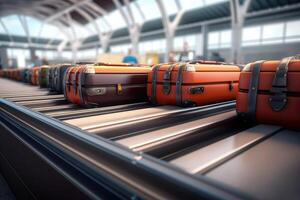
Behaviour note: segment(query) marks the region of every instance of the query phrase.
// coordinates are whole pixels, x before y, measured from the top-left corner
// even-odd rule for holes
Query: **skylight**
[[[12,15],[4,17],[2,19],[3,22],[6,26],[8,30],[11,35],[24,36],[26,36],[26,34],[19,19],[17,15]]]
[[[107,16],[109,22],[111,22],[112,29],[114,29],[114,30],[119,28],[126,27],[126,24],[124,19],[121,14],[119,10],[115,10],[108,14],[108,18]]]

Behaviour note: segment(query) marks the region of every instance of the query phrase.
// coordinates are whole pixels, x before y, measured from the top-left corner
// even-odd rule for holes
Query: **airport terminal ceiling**
[[[83,1],[69,0],[37,0],[35,1],[31,0],[27,1],[17,0],[2,0],[0,3],[0,8],[2,20],[9,34],[20,36],[26,36],[25,29],[15,24],[20,24],[18,15],[25,16],[30,27],[29,31],[32,37],[47,35],[48,26],[51,32],[55,29],[51,25],[58,27],[63,27],[68,30],[72,26],[76,27],[77,37],[84,38],[88,37],[92,35],[97,35],[97,31],[94,26],[92,21],[96,21],[101,32],[105,32],[122,28],[128,26],[126,20],[122,14],[118,10],[114,1],[110,0],[100,1],[102,0],[87,0]],[[164,2],[167,14],[171,17],[181,9],[192,10],[203,7],[207,7],[211,11],[200,10],[197,17],[193,15],[191,20],[188,11],[183,18],[181,24],[220,18],[230,17],[230,6],[227,0],[193,0],[189,2],[182,0],[167,0],[162,2]],[[147,24],[146,22],[157,18],[161,18],[161,12],[158,8],[157,4],[155,0],[139,0],[131,1],[117,1],[121,4],[122,9],[126,11],[124,2],[128,2],[136,23],[140,24],[144,30],[151,30],[152,23]],[[284,7],[299,3],[297,0],[292,0],[279,1],[273,0],[269,1],[257,0],[253,0],[247,12],[257,12],[274,8]],[[39,36],[37,29],[41,29],[42,24],[45,24],[46,31]],[[7,33],[3,30],[3,26],[0,26],[0,34],[6,35]],[[67,35],[59,33],[58,36],[65,37]],[[57,34],[54,34],[48,37],[56,37]],[[126,15],[130,15],[127,11]]]
[[[91,199],[147,199],[266,200],[299,199],[300,193],[300,0],[0,0],[0,199],[12,200],[25,199],[47,200],[60,199],[86,200]]]

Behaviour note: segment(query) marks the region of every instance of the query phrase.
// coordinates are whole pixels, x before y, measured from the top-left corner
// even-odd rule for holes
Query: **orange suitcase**
[[[166,105],[191,106],[201,105],[231,100],[235,100],[238,89],[238,83],[240,72],[240,67],[233,65],[211,61],[196,61],[194,62],[184,63],[162,64],[155,66],[148,77],[147,92],[149,99],[153,104]]]
[[[76,84],[75,73],[83,66],[79,64],[76,65],[76,66],[68,68],[65,73],[64,82],[64,95],[67,100],[71,102],[76,104],[79,101],[75,95]]]
[[[30,70],[31,72],[31,81],[32,85],[39,85],[39,71],[40,67],[36,67],[38,66],[34,67]]]
[[[239,85],[239,90],[237,98],[237,113],[246,119],[263,123],[277,124],[292,128],[300,128],[300,60],[297,60],[291,57],[278,61],[256,61],[258,62],[248,64],[241,73]]]

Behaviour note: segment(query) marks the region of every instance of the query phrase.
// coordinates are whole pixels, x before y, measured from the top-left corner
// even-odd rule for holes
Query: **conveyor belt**
[[[234,111],[230,111],[222,114],[212,116],[202,119],[200,119],[189,122],[175,126],[148,132],[143,134],[140,134],[135,136],[122,139],[115,141],[135,151],[143,151],[143,150],[152,146],[157,145],[164,142],[169,140],[178,138],[207,126],[214,124],[219,123],[222,121],[226,120],[235,116],[235,112]]]
[[[147,130],[147,131],[156,129],[157,127],[161,128],[176,123],[181,123],[186,120],[201,116],[205,113],[215,113],[221,110],[222,111],[233,109],[235,102],[227,102],[223,103],[206,106],[197,107],[189,108],[181,108],[173,106],[168,106],[152,107],[144,109],[122,112],[118,113],[118,115],[111,114],[92,117],[86,118],[80,118],[73,120],[67,120],[64,122],[74,125],[78,126],[84,130],[88,131],[90,133],[99,135],[110,138],[122,135],[128,135],[128,133],[140,133]]]
[[[268,139],[263,141],[247,151],[237,156],[205,174],[206,176],[232,186],[244,192],[249,194],[258,199],[267,199],[271,200],[278,199],[299,199],[300,193],[300,175],[299,171],[300,165],[300,137],[298,131],[282,130]]]
[[[47,99],[36,100],[28,101],[23,101],[17,102],[18,104],[32,108],[42,107],[47,106],[45,107],[60,105],[65,105],[70,103],[64,98],[60,98],[58,99],[51,100]]]
[[[223,162],[237,155],[269,137],[283,128],[269,125],[259,125],[241,132],[217,142],[197,150],[193,152],[176,159],[169,161],[173,164],[185,170],[190,173],[204,173],[209,170]]]
[[[5,99],[7,99],[14,102],[33,101],[41,100],[50,99],[61,99],[65,97],[62,95],[42,95],[40,96],[35,96],[19,97],[10,97]]]
[[[139,103],[127,104],[123,105],[111,106],[96,108],[89,108],[91,109],[83,108],[79,108],[71,109],[60,111],[52,112],[48,112],[47,115],[61,120],[68,120],[72,121],[72,119],[79,118],[87,117],[91,116],[107,114],[108,113],[125,111],[130,110],[135,110],[145,108],[150,106],[147,102],[141,102],[143,103]],[[86,121],[86,118],[82,119]]]
[[[79,129],[68,126],[64,123],[50,118],[5,100],[0,100],[0,105],[1,109],[0,116],[1,121],[0,126],[1,129],[0,134],[0,150],[9,158],[9,162],[14,164],[21,163],[16,165],[19,176],[25,184],[33,190],[34,194],[40,197],[56,199],[60,197],[65,199],[72,198],[79,198],[83,199],[95,197],[99,198],[114,199],[119,198],[126,199],[134,197],[138,198],[161,199],[180,199],[184,198],[209,199],[217,198],[234,199],[245,199],[248,197],[236,191],[232,191],[229,187],[219,185],[213,182],[199,178],[192,177],[182,172],[160,162],[148,156],[135,153],[115,143],[100,138],[96,138],[83,132]],[[47,168],[49,169],[43,173],[36,173],[29,167],[25,168],[21,167],[33,164],[39,170]],[[26,157],[17,156],[22,152]],[[51,188],[52,193],[46,188]],[[157,180],[160,180],[160,184],[157,184]],[[61,195],[59,190],[64,191]],[[27,172],[31,176],[26,176]],[[45,162],[49,164],[46,167]]]
[[[72,110],[81,109],[81,110],[84,109],[79,106],[72,104],[68,104],[66,105],[52,106],[46,107],[42,107],[32,108],[32,110],[39,112],[45,113],[50,112],[60,111],[68,109]]]

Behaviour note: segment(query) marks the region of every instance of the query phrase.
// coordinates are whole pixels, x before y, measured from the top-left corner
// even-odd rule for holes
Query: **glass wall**
[[[287,43],[291,42],[300,41],[300,20],[294,20],[292,21],[282,22],[276,23],[266,24],[244,27],[243,30],[242,46],[254,46],[267,45]],[[215,49],[230,48],[231,44],[231,30],[223,30],[219,31],[214,31],[209,33],[208,38],[208,49]]]
[[[129,49],[130,49],[132,45],[130,44],[122,44],[118,45],[114,45],[110,46],[110,53],[116,53],[127,54]]]
[[[85,50],[82,50],[77,53],[77,58],[78,60],[87,61],[95,61],[98,53],[97,50],[98,49],[89,49]]]
[[[9,34],[17,36],[26,36],[26,33],[21,23],[20,18],[24,18],[26,22],[29,27],[29,33],[31,37],[36,37],[40,36],[42,38],[59,39],[63,39],[67,38],[59,29],[59,28],[53,25],[49,24],[45,24],[44,23],[42,33],[41,31],[42,25],[42,21],[39,20],[35,18],[28,16],[9,15],[11,16],[6,16],[2,18],[2,20],[8,30]],[[4,33],[6,34],[4,29],[1,25],[0,28],[0,33]]]
[[[214,31],[209,33],[208,38],[208,49],[216,49],[229,48],[231,45],[231,30],[222,30],[220,31]]]

